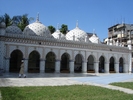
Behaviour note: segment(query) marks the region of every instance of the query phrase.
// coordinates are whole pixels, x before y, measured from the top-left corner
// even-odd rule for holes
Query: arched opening
[[[69,55],[66,53],[64,53],[61,57],[61,63],[60,72],[63,73],[69,73],[70,72],[69,67]]]
[[[79,54],[77,54],[75,58],[74,71],[76,73],[81,73],[82,71],[82,56]]]
[[[110,58],[109,69],[110,73],[114,73],[115,72],[114,67],[114,58],[112,57]]]
[[[92,55],[91,54],[88,58],[87,63],[87,72],[90,73],[94,73],[95,72],[94,67],[94,59]]]
[[[31,73],[39,73],[40,71],[40,56],[38,52],[37,51],[33,51],[29,54],[28,65],[28,72]]]
[[[119,60],[119,72],[122,73],[123,73],[123,60],[122,56]]]
[[[47,73],[51,73],[55,72],[55,58],[56,58],[54,53],[53,52],[49,52],[46,56],[45,69],[46,74]]]
[[[99,73],[104,73],[104,69],[105,59],[102,55],[99,59]]]
[[[21,51],[19,50],[15,50],[11,53],[10,58],[11,56],[10,60],[9,71],[10,72],[18,73],[20,69],[21,61],[23,59],[23,55]]]

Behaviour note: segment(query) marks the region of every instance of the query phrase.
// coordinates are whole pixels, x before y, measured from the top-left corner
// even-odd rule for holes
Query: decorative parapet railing
[[[65,40],[60,40],[52,38],[50,38],[39,36],[33,36],[18,34],[5,34],[5,36],[0,36],[0,40],[2,40],[6,42],[22,43],[29,44],[41,45],[52,46],[66,47],[71,48],[75,48],[88,49],[97,50],[108,51],[117,52],[121,52],[128,53],[129,51],[130,50],[126,47],[123,47],[111,45],[101,44],[91,43],[76,41],[67,40],[63,39]]]

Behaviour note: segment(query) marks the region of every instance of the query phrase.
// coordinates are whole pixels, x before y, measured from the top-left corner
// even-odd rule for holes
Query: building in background
[[[104,43],[107,44],[116,45],[117,46],[128,47],[128,41],[131,40],[131,44],[132,46],[133,47],[133,24],[127,24],[123,23],[121,24],[117,24],[112,26],[108,28],[108,38],[104,39]],[[132,52],[132,63],[133,61],[133,51]],[[133,62],[132,65],[133,67]],[[133,49],[133,48],[132,48],[132,51]]]

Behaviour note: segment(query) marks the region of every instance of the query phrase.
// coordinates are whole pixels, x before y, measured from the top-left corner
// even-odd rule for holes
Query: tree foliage
[[[28,18],[28,14],[25,14],[21,16],[22,15],[17,16],[13,16],[12,18],[7,14],[5,13],[4,15],[0,17],[0,22],[5,22],[6,26],[6,27],[11,25],[14,24],[16,25],[23,31],[25,27],[29,24],[31,20],[35,20],[31,17],[32,18]]]
[[[61,32],[64,34],[66,34],[68,30],[68,26],[64,24],[62,24],[60,29],[60,33]]]
[[[48,28],[51,33],[51,34],[55,32],[56,28],[55,30],[55,26],[54,28],[51,24],[49,27],[48,25]]]

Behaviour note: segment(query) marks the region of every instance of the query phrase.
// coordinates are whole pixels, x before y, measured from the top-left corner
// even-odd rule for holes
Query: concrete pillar
[[[99,73],[99,62],[97,61],[98,62],[94,62],[94,67],[95,73]]]
[[[131,46],[132,42],[131,38],[127,41],[127,42],[129,50],[130,50],[129,55],[129,60],[128,58],[129,62],[129,67],[128,70],[130,74],[132,71],[132,44]],[[124,66],[124,71],[126,71],[127,70]],[[130,34],[129,37],[131,37],[131,32],[130,30]]]
[[[128,73],[128,64],[125,63],[123,69],[123,71],[124,73]]]
[[[119,63],[115,63],[114,67],[115,65],[114,69],[116,73],[119,73]]]
[[[109,73],[109,62],[105,62],[104,67],[104,73]]]
[[[24,71],[26,73],[28,73],[28,59],[24,59],[24,68],[25,66]]]
[[[74,73],[74,62],[75,61],[71,60],[69,62],[70,73]]]
[[[82,62],[82,73],[87,73],[87,62]]]
[[[129,56],[129,67],[128,70],[130,74],[132,71],[132,53],[130,53]]]
[[[60,60],[56,60],[55,65],[55,73],[60,73]]]
[[[9,68],[10,58],[8,57],[9,58],[5,58],[5,69],[4,67],[5,72],[9,73],[7,72],[9,72]]]
[[[40,59],[40,73],[44,73],[45,71],[45,60],[44,59]]]

